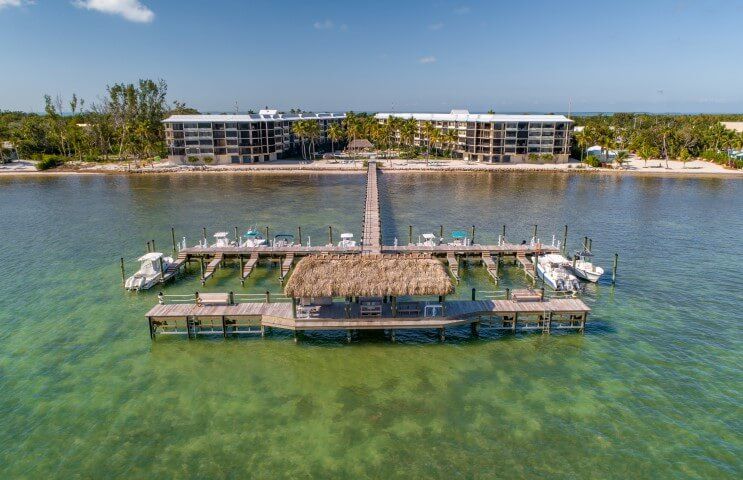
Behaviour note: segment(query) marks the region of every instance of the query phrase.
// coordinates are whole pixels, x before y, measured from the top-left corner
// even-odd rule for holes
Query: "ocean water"
[[[739,478],[743,472],[742,346],[740,330],[743,301],[740,284],[743,267],[743,182],[731,179],[697,179],[513,173],[380,174],[384,240],[407,241],[408,224],[420,233],[476,228],[477,242],[495,241],[504,223],[510,240],[528,239],[535,223],[544,241],[568,224],[571,251],[590,235],[598,262],[609,269],[615,252],[620,253],[617,286],[605,280],[585,294],[593,311],[585,334],[482,335],[472,339],[467,328],[451,329],[441,344],[433,332],[405,332],[394,345],[379,333],[364,333],[346,345],[344,333],[307,334],[296,345],[290,335],[277,332],[263,339],[149,339],[144,313],[155,303],[156,290],[136,295],[122,291],[118,257],[125,257],[131,274],[147,240],[154,239],[159,250],[171,250],[170,227],[193,244],[205,225],[210,232],[269,225],[272,233],[295,232],[298,224],[314,243],[327,241],[327,225],[360,235],[364,175],[244,175],[0,177],[0,478],[573,478]],[[202,288],[194,268],[163,289],[168,293],[203,291],[279,292],[278,269],[265,263],[242,289],[235,266],[226,268]],[[457,295],[468,298],[471,289],[495,290],[481,266],[465,265]],[[506,267],[502,286],[525,285],[524,276],[514,267]]]

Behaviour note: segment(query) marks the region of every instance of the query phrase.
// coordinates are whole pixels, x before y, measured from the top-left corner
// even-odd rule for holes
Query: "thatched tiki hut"
[[[310,255],[299,261],[284,290],[286,295],[294,299],[330,297],[391,297],[394,306],[398,296],[444,296],[454,291],[449,275],[441,262],[429,257],[397,255]]]

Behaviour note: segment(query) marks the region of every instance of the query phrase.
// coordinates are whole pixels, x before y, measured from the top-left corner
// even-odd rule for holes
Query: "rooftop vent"
[[[276,115],[278,111],[279,110],[273,109],[261,109],[259,112],[260,115]]]

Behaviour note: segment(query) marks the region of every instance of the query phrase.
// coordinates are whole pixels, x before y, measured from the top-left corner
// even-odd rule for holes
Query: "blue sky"
[[[376,1],[99,0],[0,0],[0,57],[4,68],[0,80],[0,109],[42,110],[44,93],[69,97],[74,91],[89,102],[104,93],[107,84],[144,78],[163,78],[169,83],[169,96],[204,111],[232,111],[236,101],[241,111],[265,106],[319,110],[444,111],[454,108],[508,112],[565,111],[572,98],[572,111],[743,112],[743,0],[509,1]]]

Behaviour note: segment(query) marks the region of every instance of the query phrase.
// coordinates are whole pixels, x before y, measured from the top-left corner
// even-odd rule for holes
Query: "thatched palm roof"
[[[453,285],[442,263],[435,259],[396,255],[361,255],[325,256],[311,255],[300,260],[285,287],[286,295],[297,298],[304,297],[373,296],[400,296],[445,295],[453,292]]]
[[[367,139],[355,139],[348,143],[347,149],[351,150],[355,150],[372,149],[374,148],[373,144]]]

